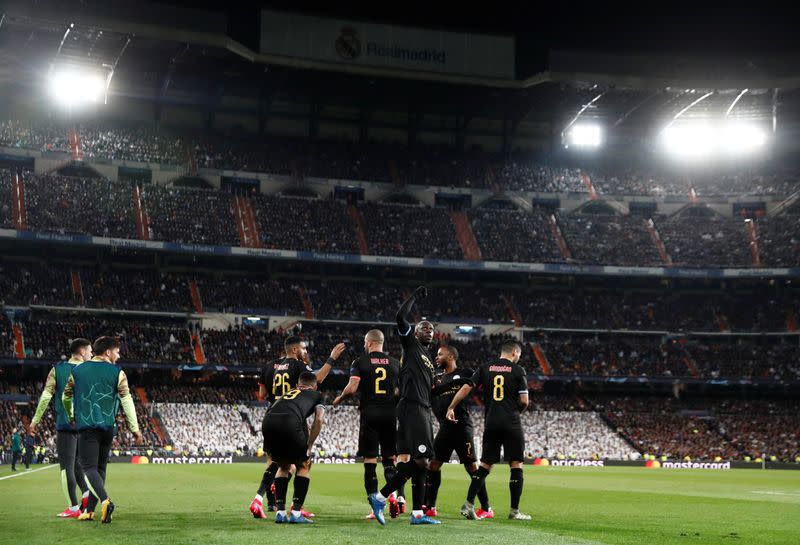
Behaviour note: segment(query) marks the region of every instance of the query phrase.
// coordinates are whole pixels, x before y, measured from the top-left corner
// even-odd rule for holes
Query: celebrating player
[[[384,510],[388,497],[410,478],[412,482],[412,495],[413,509],[410,524],[441,524],[438,520],[425,516],[423,508],[426,477],[429,460],[432,455],[433,437],[430,403],[432,385],[435,368],[429,349],[433,340],[434,326],[430,321],[421,321],[414,327],[407,321],[415,301],[428,295],[426,288],[420,285],[398,310],[396,318],[403,348],[399,378],[400,400],[397,407],[398,424],[397,431],[397,446],[398,456],[397,475],[376,494],[371,494],[369,498],[373,513],[380,524],[385,525]]]
[[[451,402],[463,384],[472,384],[469,376],[463,376],[464,371],[457,368],[458,352],[456,348],[451,346],[441,346],[437,353],[436,364],[445,372],[437,378],[437,382],[433,390],[433,411],[441,427],[434,440],[434,456],[429,468],[426,499],[428,508],[426,515],[437,516],[436,503],[441,482],[441,466],[449,460],[454,450],[470,476],[476,474],[478,469],[473,441],[474,433],[468,410],[462,404],[455,408],[457,422],[452,422],[445,417]],[[482,506],[476,513],[476,519],[494,518],[485,486],[477,492]]]
[[[474,499],[479,490],[485,486],[485,480],[494,464],[500,461],[500,451],[502,446],[506,459],[510,464],[510,483],[511,509],[507,518],[514,520],[531,520],[530,515],[519,512],[519,504],[523,488],[524,435],[519,414],[528,407],[528,393],[526,373],[522,367],[517,365],[522,353],[521,345],[517,341],[507,340],[501,346],[500,359],[486,363],[477,369],[472,378],[474,386],[483,389],[483,397],[486,413],[480,468],[472,476],[466,500],[460,511],[467,519],[478,519],[474,506]],[[465,383],[452,400],[447,410],[446,419],[454,423],[458,421],[455,410],[471,391],[473,386]]]
[[[299,376],[297,388],[284,393],[270,409],[265,418],[263,426],[264,441],[267,451],[271,458],[279,467],[275,477],[275,492],[277,508],[275,523],[301,524],[314,522],[302,515],[301,509],[308,491],[310,482],[310,465],[309,453],[323,425],[324,406],[322,404],[322,396],[317,390],[317,379],[314,373],[305,371]],[[292,464],[297,468],[291,512],[287,517],[285,504],[290,471]],[[309,432],[306,424],[306,419],[314,413],[314,421]]]
[[[335,407],[346,398],[358,391],[360,396],[360,420],[358,454],[363,457],[364,469],[364,485],[368,496],[378,492],[377,459],[380,450],[385,480],[388,484],[396,474],[395,460],[396,450],[396,409],[398,380],[401,363],[383,352],[384,338],[383,332],[375,328],[365,334],[364,345],[365,353],[352,363],[349,382],[338,397],[332,402]],[[392,494],[389,498],[390,513],[394,516],[403,511],[405,500]],[[373,518],[375,514],[370,514],[369,518]],[[394,506],[395,501],[401,505]]]

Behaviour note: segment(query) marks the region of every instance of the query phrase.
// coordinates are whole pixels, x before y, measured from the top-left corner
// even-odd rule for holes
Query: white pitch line
[[[751,491],[751,493],[759,494],[772,495],[797,496],[800,497],[800,493],[781,492],[777,491]]]
[[[13,478],[22,476],[40,471],[54,467],[59,467],[59,464],[52,464],[47,466],[35,469],[28,471],[23,470],[19,470],[20,472],[6,476],[0,477],[0,481]]]

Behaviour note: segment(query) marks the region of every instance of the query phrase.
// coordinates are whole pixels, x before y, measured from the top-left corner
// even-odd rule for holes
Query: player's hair
[[[85,338],[76,338],[70,343],[69,348],[70,354],[75,355],[79,353],[81,349],[87,346],[92,346],[92,342]]]
[[[382,331],[378,329],[372,329],[367,332],[366,337],[366,341],[370,342],[382,344],[384,343],[385,339],[384,335]]]
[[[441,348],[445,350],[452,356],[454,360],[458,361],[459,355],[458,351],[454,346],[448,345],[442,345]]]
[[[115,349],[120,347],[121,345],[119,338],[110,336],[100,336],[93,344],[93,350],[96,355],[103,355],[106,351]]]
[[[518,341],[510,339],[503,342],[500,347],[501,353],[508,354],[512,354],[516,349],[522,350],[521,345]]]
[[[297,336],[289,336],[284,342],[284,349],[288,354],[288,352],[292,346],[297,345],[303,342],[301,338]]]
[[[300,375],[298,379],[298,385],[307,386],[312,386],[316,385],[317,381],[317,377],[313,372],[307,371],[303,371]]]

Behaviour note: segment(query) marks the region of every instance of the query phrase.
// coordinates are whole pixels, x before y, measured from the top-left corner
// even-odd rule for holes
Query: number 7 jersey
[[[396,359],[382,352],[373,352],[361,356],[352,362],[350,376],[357,376],[361,379],[359,383],[360,407],[362,411],[369,408],[389,408],[394,409],[396,402],[396,390],[398,386],[400,362]]]
[[[273,401],[281,397],[297,387],[297,384],[300,374],[305,371],[311,371],[312,369],[304,363],[298,360],[289,358],[285,358],[272,361],[266,365],[262,371],[259,382],[265,386],[269,394],[269,399]]]
[[[528,393],[526,372],[522,367],[505,359],[499,359],[484,364],[475,371],[472,378],[475,387],[482,389],[484,404],[486,408],[486,426],[498,425],[502,426],[508,423],[520,423],[519,396]]]

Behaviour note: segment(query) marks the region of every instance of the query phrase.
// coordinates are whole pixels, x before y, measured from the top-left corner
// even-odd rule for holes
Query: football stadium
[[[396,6],[306,8],[286,2],[11,0],[0,6],[0,516],[0,544],[505,543],[576,545],[800,544],[800,50],[790,18],[765,7],[667,8],[660,15],[623,7],[483,6],[442,14]]]

